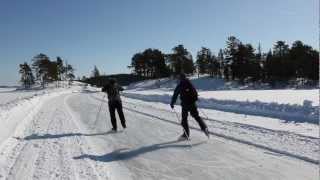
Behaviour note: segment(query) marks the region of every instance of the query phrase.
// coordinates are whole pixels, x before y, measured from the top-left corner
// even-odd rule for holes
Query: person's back
[[[174,94],[172,100],[172,104],[174,104],[174,103],[179,95],[180,95],[181,105],[186,105],[195,103],[198,99],[198,94],[196,90],[190,81],[190,80],[185,77],[185,75],[180,75],[180,81],[179,83],[175,89]]]
[[[190,104],[195,103],[198,99],[198,94],[196,90],[192,84],[188,79],[185,79],[181,80],[179,85],[180,87],[180,95],[181,103],[184,104]]]
[[[111,83],[109,84],[105,86],[104,86],[102,91],[106,92],[108,96],[108,100],[111,101],[121,101],[120,94],[120,92],[118,92],[123,90],[123,88],[116,83]]]
[[[126,123],[125,118],[123,112],[122,104],[119,91],[123,91],[124,89],[120,86],[117,84],[115,80],[111,79],[108,85],[104,86],[102,90],[102,91],[107,93],[108,97],[108,101],[110,116],[111,117],[112,129],[113,131],[117,131],[117,126],[115,112],[117,109],[121,123],[123,128],[126,128]]]
[[[190,80],[187,79],[185,74],[181,74],[180,77],[180,81],[176,88],[175,87],[174,93],[172,97],[171,103],[170,105],[173,110],[173,108],[178,96],[180,95],[182,111],[182,118],[181,125],[183,126],[184,132],[181,136],[181,139],[189,139],[189,134],[190,132],[187,117],[188,119],[188,114],[190,113],[198,123],[201,129],[205,134],[208,138],[209,136],[209,132],[207,126],[200,116],[199,115],[199,111],[198,113],[196,102],[198,99],[198,94],[196,90],[190,81]]]

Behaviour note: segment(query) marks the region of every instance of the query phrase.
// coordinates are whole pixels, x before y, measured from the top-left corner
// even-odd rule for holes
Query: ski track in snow
[[[75,154],[82,154],[85,150],[86,144],[79,134],[67,134],[77,129],[73,122],[73,121],[67,119],[72,119],[70,112],[66,111],[62,104],[58,101],[57,102],[53,101],[45,105],[29,126],[25,130],[26,134],[29,136],[12,138],[8,145],[12,143],[16,145],[4,149],[1,154],[9,153],[5,155],[10,158],[5,162],[7,163],[6,172],[1,172],[3,178],[10,180],[11,179],[93,179],[106,179],[104,178],[100,178],[91,162],[85,161],[70,161]],[[57,108],[60,107],[59,109],[52,109],[51,107]],[[63,138],[69,136],[72,138]]]
[[[296,158],[316,164],[318,164],[319,145],[319,138],[311,137],[289,132],[269,129],[251,125],[225,121],[221,121],[206,117],[203,117],[206,121],[211,134],[216,136],[243,143],[267,150]],[[175,113],[169,110],[153,107],[150,103],[131,99],[124,98],[125,105],[125,109],[148,117],[154,120],[161,120],[170,123],[179,125],[181,115],[179,113],[179,119],[175,118]],[[200,131],[197,124],[190,120],[191,128]],[[199,113],[205,116],[201,109]],[[103,100],[96,97],[92,97],[98,100]],[[153,113],[146,113],[151,111]],[[169,119],[170,116],[174,117]],[[190,116],[189,119],[193,119]]]
[[[237,133],[249,133],[251,137],[263,138],[260,134],[264,133],[271,136],[265,140],[280,137],[278,132],[245,127],[238,124],[211,120],[210,127],[214,132],[211,140],[206,140],[201,132],[191,130],[192,136],[191,142],[179,142],[174,139],[182,132],[179,125],[157,120],[149,114],[176,123],[174,113],[152,107],[139,102],[140,108],[135,107],[136,100],[124,98],[125,111],[128,124],[128,129],[114,133],[106,130],[111,128],[108,112],[105,103],[99,116],[96,115],[103,96],[93,92],[73,91],[77,93],[62,93],[51,98],[43,99],[41,106],[36,108],[29,116],[23,117],[20,124],[9,138],[0,142],[0,180],[29,179],[114,179],[118,180],[133,179],[171,179],[175,180],[190,179],[241,179],[245,180],[252,179],[312,179],[317,176],[318,171],[316,165],[264,149],[233,141],[221,135],[226,132],[235,131],[233,135]],[[289,144],[287,148],[291,150],[293,143],[299,143],[307,138],[293,134],[288,135],[284,133],[280,136],[286,136]],[[308,139],[307,144],[316,143]],[[190,121],[190,126],[195,126],[195,124]],[[289,142],[293,139],[298,141]]]

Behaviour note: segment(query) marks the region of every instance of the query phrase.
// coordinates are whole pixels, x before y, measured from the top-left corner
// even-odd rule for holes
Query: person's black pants
[[[115,112],[117,110],[121,123],[123,128],[126,128],[126,123],[124,115],[122,106],[122,102],[120,101],[110,101],[108,102],[109,108],[109,109],[111,120],[112,125],[115,130],[117,129],[116,115]]]
[[[190,104],[182,104],[182,119],[181,124],[184,129],[184,134],[188,136],[189,138],[190,132],[188,122],[188,115],[190,111],[191,116],[196,120],[200,127],[203,132],[207,127],[207,126],[203,120],[199,115],[199,113],[197,109],[196,103],[192,103]]]

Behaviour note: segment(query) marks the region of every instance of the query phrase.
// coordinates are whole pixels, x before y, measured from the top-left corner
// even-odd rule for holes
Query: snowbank
[[[199,92],[199,98],[198,105],[203,108],[211,109],[244,114],[278,118],[292,122],[301,122],[318,123],[318,118],[319,114],[318,110],[319,106],[319,90],[317,89],[300,90],[294,89],[283,89],[275,90],[269,89],[270,87],[261,85],[257,86],[252,84],[241,86],[235,82],[226,82],[222,79],[210,78],[206,76],[200,77],[192,76],[190,79]],[[127,87],[124,95],[128,97],[148,101],[152,101],[166,103],[170,103],[171,97],[174,89],[177,83],[176,80],[168,78],[162,78],[164,79],[148,80],[132,84]]]
[[[16,88],[12,88],[8,87],[9,88],[0,87],[0,93],[5,92],[11,92],[15,90],[16,90]]]
[[[244,114],[251,115],[265,116],[267,117],[278,118],[289,121],[302,122],[318,123],[318,118],[319,114],[318,110],[318,106],[312,106],[310,101],[306,100],[304,101],[303,105],[293,104],[282,104],[274,102],[262,102],[258,100],[252,102],[248,101],[226,100],[217,99],[213,98],[206,98],[200,97],[198,102],[198,106],[203,108],[219,110],[224,111]],[[130,98],[138,99],[146,101],[160,102],[169,104],[171,100],[171,95],[167,94],[148,94],[150,95],[129,92],[131,93],[124,93],[123,95]]]
[[[297,104],[298,105],[302,105],[309,101],[312,106],[319,106],[319,90],[316,89],[312,90],[298,90],[286,89],[284,90],[235,90],[213,91],[199,91],[199,96],[204,99],[230,100],[253,102],[258,101],[268,103],[288,104],[293,105]],[[170,90],[158,89],[154,89],[152,90],[128,90],[125,92],[131,93],[147,95],[172,95],[174,91]]]
[[[303,85],[298,82],[289,83],[288,85],[281,85],[279,82],[279,86],[275,87],[276,88],[271,87],[268,83],[256,83],[252,82],[244,84],[245,85],[240,84],[236,81],[226,81],[220,78],[212,78],[207,75],[203,75],[199,77],[196,75],[194,76],[190,76],[189,78],[196,88],[201,91],[225,90],[262,90],[283,89],[314,89],[318,88],[318,84],[310,85]],[[139,90],[162,89],[173,89],[176,85],[177,80],[172,78],[162,78],[160,79],[146,80],[130,84],[127,88],[129,90],[136,89],[134,90]]]
[[[197,76],[192,76],[194,77],[190,77],[190,79],[197,89],[202,90],[214,90],[231,89],[235,89],[239,88],[239,85],[235,82],[226,82],[222,79],[218,79],[212,78],[206,76],[198,78]],[[147,80],[135,83],[130,84],[127,88],[129,90],[133,89],[138,90],[162,89],[166,90],[175,88],[177,81],[176,79],[168,78],[163,78],[161,79]]]

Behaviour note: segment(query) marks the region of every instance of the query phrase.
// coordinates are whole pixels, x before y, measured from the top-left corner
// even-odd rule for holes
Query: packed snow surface
[[[120,128],[118,133],[112,133],[106,97],[97,89],[77,84],[69,88],[56,88],[48,89],[43,93],[25,98],[15,98],[17,92],[5,92],[12,93],[12,100],[2,104],[0,110],[0,173],[0,179],[91,179],[113,179],[117,180],[134,179],[168,179],[172,180],[195,179],[217,179],[260,180],[267,179],[310,180],[315,179],[319,176],[318,171],[319,138],[314,134],[318,132],[314,124],[302,123],[286,123],[282,120],[209,109],[201,109],[201,115],[205,118],[210,130],[211,137],[208,141],[195,122],[190,116],[191,136],[191,141],[176,141],[182,130],[180,124],[180,107],[176,106],[175,111],[171,110],[167,103],[147,101],[123,97],[123,104],[128,127],[125,131]]]

